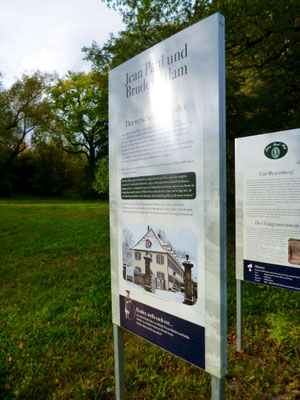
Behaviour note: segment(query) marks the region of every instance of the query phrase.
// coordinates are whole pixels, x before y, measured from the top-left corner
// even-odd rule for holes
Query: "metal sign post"
[[[225,377],[221,378],[221,379],[212,375],[211,390],[211,396],[212,400],[224,400],[225,398]]]
[[[236,313],[237,322],[236,320],[237,326],[237,351],[241,351],[243,347],[243,309],[242,288],[242,280],[237,279],[236,282],[236,299],[237,315]]]
[[[115,372],[116,400],[125,400],[125,370],[124,353],[123,330],[119,326],[114,325],[114,346],[115,368]],[[221,378],[221,379],[213,375],[212,374],[211,381],[211,400],[225,400],[225,377]]]
[[[125,400],[125,373],[124,352],[123,329],[114,324],[113,326],[114,338],[114,350],[115,368],[115,372],[116,400]]]

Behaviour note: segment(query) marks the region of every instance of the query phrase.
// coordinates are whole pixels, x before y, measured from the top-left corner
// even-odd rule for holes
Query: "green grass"
[[[109,255],[109,225],[108,202],[52,199],[33,199],[20,198],[13,200],[0,200],[0,399],[114,399],[113,342],[111,320]],[[245,347],[243,352],[237,353],[235,349],[235,286],[233,245],[229,246],[228,278],[228,370],[226,391],[228,399],[296,399],[300,394],[298,387],[299,377],[299,296],[294,292],[244,283],[244,317]],[[210,375],[129,333],[125,333],[126,389],[129,399],[210,399]]]

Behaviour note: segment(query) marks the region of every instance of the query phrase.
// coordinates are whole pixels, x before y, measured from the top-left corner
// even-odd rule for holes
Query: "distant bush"
[[[99,163],[95,174],[95,180],[92,186],[96,192],[100,194],[104,197],[108,197],[109,189],[109,162],[108,157],[104,157]]]
[[[24,193],[41,195],[46,196],[64,196],[73,197],[82,196],[87,182],[86,167],[87,162],[83,156],[68,154],[51,142],[43,142],[38,144],[33,148],[24,151],[16,158],[9,179],[12,194],[19,193]]]

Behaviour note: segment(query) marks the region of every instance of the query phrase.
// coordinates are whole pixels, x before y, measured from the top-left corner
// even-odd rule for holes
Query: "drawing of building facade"
[[[173,250],[168,244],[163,241],[160,235],[155,233],[153,229],[148,226],[147,232],[135,245],[131,247],[132,257],[133,278],[134,283],[143,285],[142,279],[145,274],[145,256],[149,254],[151,258],[150,269],[152,280],[157,288],[167,290],[178,291],[182,290],[184,283],[184,269],[181,263],[178,259]]]

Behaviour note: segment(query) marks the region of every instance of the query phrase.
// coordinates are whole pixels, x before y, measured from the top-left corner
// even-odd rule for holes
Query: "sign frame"
[[[217,13],[174,35],[109,72],[109,119],[110,206],[111,259],[112,297],[113,323],[116,327],[115,336],[116,343],[121,343],[119,327],[134,331],[126,325],[127,315],[121,309],[126,309],[126,297],[124,293],[125,285],[121,278],[123,261],[121,241],[121,232],[131,226],[120,210],[125,202],[130,202],[130,196],[139,196],[139,192],[127,183],[136,183],[135,179],[149,176],[165,180],[174,179],[180,181],[176,174],[187,173],[188,185],[193,178],[189,173],[196,171],[197,195],[193,193],[188,201],[200,201],[194,205],[194,221],[189,223],[189,227],[200,223],[201,233],[197,233],[197,244],[203,251],[203,261],[199,270],[204,282],[198,278],[197,284],[204,288],[203,301],[203,312],[196,315],[196,319],[203,322],[202,326],[197,322],[193,323],[192,317],[182,318],[182,314],[172,316],[187,322],[190,326],[203,328],[202,363],[198,366],[213,375],[214,393],[224,393],[227,364],[226,266],[227,261],[226,244],[226,152],[225,123],[225,21],[221,14]],[[147,62],[159,53],[166,55],[180,42],[182,59],[190,53],[192,61],[187,61],[187,71],[193,70],[193,63],[204,72],[202,77],[194,73],[182,79],[190,88],[186,95],[188,107],[198,107],[197,112],[191,112],[189,116],[198,129],[198,136],[193,133],[197,149],[201,150],[199,154],[200,163],[195,161],[192,170],[176,168],[163,168],[164,174],[154,172],[154,168],[146,168],[143,175],[137,168],[131,152],[127,153],[120,148],[120,139],[123,132],[127,132],[120,121],[139,121],[135,125],[146,122],[137,99],[139,94],[142,103],[150,104],[145,96],[153,90],[147,82],[140,80],[142,91],[134,91],[135,98],[132,97],[132,89],[128,90],[128,85],[143,78],[141,70],[138,66]],[[149,303],[140,303],[141,296],[131,299],[141,318],[146,314],[145,325],[152,323],[149,318],[155,319],[159,322],[166,318],[175,323],[166,311],[169,307],[153,307],[153,318],[148,310]],[[135,171],[130,175],[122,173],[122,163]],[[144,180],[142,190],[147,196],[150,192],[148,180]],[[151,199],[135,197],[137,207]],[[163,348],[161,340],[155,341],[149,339],[149,334],[142,337]],[[173,99],[172,106],[174,110],[184,103]],[[172,328],[173,335],[188,336],[184,333]],[[164,325],[156,328],[156,334],[159,329],[165,333],[168,329]],[[177,196],[182,187],[176,186],[172,193]],[[181,354],[176,354],[188,361],[198,364]],[[178,94],[180,84],[175,84],[174,91]],[[124,98],[131,100],[131,106],[127,107]],[[172,198],[173,204],[185,201]],[[179,65],[178,70],[184,71],[184,65]],[[139,118],[131,119],[135,111]],[[152,296],[155,305],[160,303]],[[132,161],[126,164],[126,156]],[[180,220],[179,216],[174,216],[173,220]],[[171,219],[168,215],[166,219],[170,223]],[[175,231],[179,224],[174,223]],[[184,108],[183,115],[188,115]],[[203,97],[199,101],[199,93]],[[155,220],[150,211],[151,219]],[[211,55],[206,59],[205,54]],[[195,117],[199,112],[200,118]],[[137,129],[139,136],[142,132]],[[124,94],[124,81],[126,89]],[[190,90],[195,85],[196,89]],[[123,113],[121,118],[118,113]]]
[[[243,306],[242,281],[247,281],[289,290],[299,290],[300,268],[293,265],[300,265],[299,246],[296,261],[291,258],[292,237],[296,236],[300,244],[300,215],[295,224],[296,214],[290,207],[295,207],[292,198],[300,205],[300,198],[295,189],[297,184],[296,179],[300,181],[300,169],[297,165],[300,160],[300,129],[289,130],[250,136],[235,139],[236,233],[236,277],[237,299],[237,351],[243,350]],[[273,200],[269,193],[274,193]],[[277,243],[278,249],[274,248]]]

